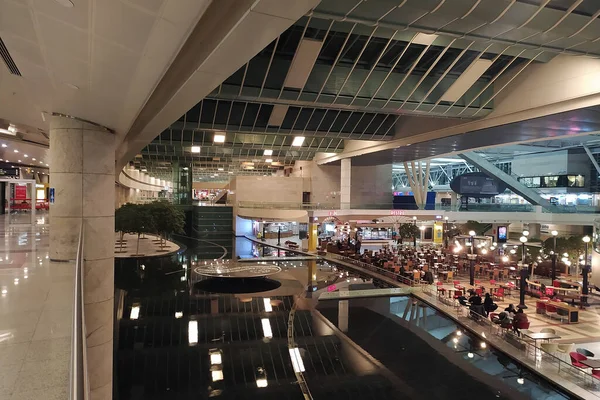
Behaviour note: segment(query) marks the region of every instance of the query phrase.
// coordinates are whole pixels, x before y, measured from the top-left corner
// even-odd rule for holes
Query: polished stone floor
[[[73,272],[74,265],[70,263],[51,263],[48,258],[49,241],[47,219],[42,215],[38,215],[38,226],[15,224],[15,222],[29,222],[27,216],[11,217],[0,215],[0,400],[68,399],[69,362],[70,352],[72,306]]]

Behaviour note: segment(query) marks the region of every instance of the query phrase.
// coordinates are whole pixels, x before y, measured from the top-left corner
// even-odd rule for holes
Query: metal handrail
[[[83,223],[80,230],[77,248],[75,268],[75,280],[73,310],[71,350],[69,400],[89,400],[89,385],[87,369],[87,344],[85,324],[84,295],[83,297],[83,267],[84,263],[83,254],[83,247],[84,243],[83,232]]]

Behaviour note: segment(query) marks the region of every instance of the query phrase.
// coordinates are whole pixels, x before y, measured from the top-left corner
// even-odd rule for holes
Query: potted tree
[[[133,232],[137,233],[137,240],[136,253],[132,256],[143,256],[144,254],[139,254],[139,242],[142,234],[155,232],[154,219],[152,214],[147,206],[141,205],[135,205],[133,215],[133,220],[134,228]]]
[[[157,252],[164,252],[167,238],[170,233],[179,233],[183,232],[185,217],[184,213],[179,209],[167,202],[161,201],[157,201],[147,205],[147,208],[152,216],[153,222],[154,232],[160,236],[160,248]]]
[[[124,237],[125,233],[135,232],[135,219],[136,205],[134,204],[128,203],[125,204],[115,211],[115,231],[119,233],[119,237],[118,241],[119,247],[119,251],[116,253],[126,253],[128,250],[123,250],[123,245],[127,242]]]

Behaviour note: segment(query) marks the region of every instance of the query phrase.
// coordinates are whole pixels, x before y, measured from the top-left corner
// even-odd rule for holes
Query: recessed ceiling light
[[[266,159],[265,162],[267,163],[271,163],[274,161],[271,159]]]
[[[225,141],[225,135],[221,134],[215,134],[213,139],[214,143],[224,143]]]
[[[23,161],[19,160],[17,161],[20,163]]]
[[[36,161],[36,158],[32,158],[32,161]]]
[[[47,166],[49,166],[49,164],[44,164]]]
[[[233,174],[233,172],[232,171],[228,171],[228,174]]]
[[[16,148],[14,151],[14,153],[18,153],[19,152]]]
[[[26,154],[24,154],[24,157],[26,158],[30,157]]]
[[[43,164],[43,162],[41,161],[38,162],[41,164]]]
[[[74,3],[70,0],[55,0],[56,2],[62,6],[70,8],[74,7]]]
[[[224,171],[224,168],[218,168],[218,171]]]
[[[9,147],[7,145],[3,143],[3,144],[0,146],[4,148]]]
[[[304,143],[306,137],[298,136],[293,139],[292,146],[299,147]]]
[[[191,148],[191,152],[194,153],[200,153],[201,149],[201,147],[199,146],[192,146]]]
[[[273,152],[274,151],[270,149],[266,149],[265,151],[264,149],[264,156],[272,156]]]

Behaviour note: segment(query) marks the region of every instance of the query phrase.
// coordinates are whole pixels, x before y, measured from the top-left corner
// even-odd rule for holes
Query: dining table
[[[593,369],[595,369],[600,368],[600,359],[585,359],[587,360],[583,360],[579,361],[580,363],[585,365]]]
[[[539,340],[557,340],[562,338],[558,335],[554,333],[546,332],[529,332],[527,333],[523,333],[524,336],[535,341],[536,342]]]

